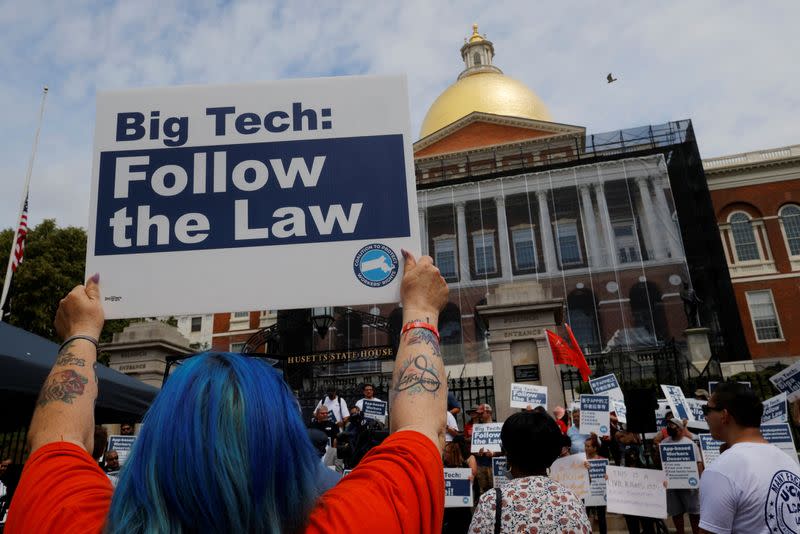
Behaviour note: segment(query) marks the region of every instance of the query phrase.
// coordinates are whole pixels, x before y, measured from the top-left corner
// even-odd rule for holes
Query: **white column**
[[[419,222],[419,229],[421,244],[421,255],[429,255],[429,238],[428,238],[426,210],[425,208],[418,208]]]
[[[595,212],[591,198],[588,184],[579,186],[582,208],[582,221],[587,232],[588,246],[591,266],[597,266],[601,265],[600,245],[595,216]]]
[[[642,202],[643,214],[642,213],[646,228],[646,234],[649,238],[651,247],[656,259],[660,260],[667,257],[666,244],[662,237],[662,233],[658,231],[656,220],[657,214],[654,207],[650,193],[647,177],[639,176],[636,180]]]
[[[616,243],[604,191],[604,185],[598,182],[594,187],[598,205],[598,209],[600,213],[601,227],[609,256],[609,265],[614,266],[618,263],[617,254]]]
[[[558,267],[556,252],[554,244],[552,224],[551,223],[548,205],[547,190],[537,192],[539,209],[541,236],[546,273],[557,273]]]
[[[465,216],[465,202],[456,202],[457,222],[458,253],[459,263],[459,271],[460,275],[459,280],[462,282],[470,281],[471,279],[469,264],[469,258],[468,239]]]
[[[656,200],[656,204],[659,210],[662,224],[665,228],[671,258],[679,258],[683,256],[683,251],[679,231],[672,218],[664,191],[665,184],[663,179],[655,178],[653,182]]]
[[[507,219],[505,207],[505,197],[499,196],[494,198],[497,212],[497,220],[499,247],[500,261],[502,273],[502,278],[512,278],[511,256],[510,252]]]

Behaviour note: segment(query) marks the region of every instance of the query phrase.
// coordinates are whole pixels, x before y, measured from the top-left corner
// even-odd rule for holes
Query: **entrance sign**
[[[723,443],[722,441],[714,439],[710,434],[698,434],[699,441],[702,455],[705,466],[707,467],[720,456],[720,447]]]
[[[607,394],[610,398],[623,401],[624,403],[624,396],[616,377],[613,373],[598,378],[589,380],[589,384],[594,394]]]
[[[697,464],[698,460],[694,443],[666,443],[662,442],[660,446],[660,451],[663,468],[668,480],[668,485],[669,489],[698,489],[700,477]]]
[[[664,472],[660,470],[622,467],[610,465],[607,468],[607,512],[662,519],[667,517],[665,478]]]
[[[588,460],[589,466],[589,478],[590,480],[589,493],[585,501],[585,506],[606,506],[607,502],[606,493],[606,482],[605,477],[606,473],[606,469],[609,463],[608,459],[598,459],[596,460]]]
[[[525,408],[530,405],[533,408],[541,406],[547,409],[547,386],[542,386],[520,383],[511,383],[511,389],[510,408]]]
[[[800,360],[791,366],[772,376],[770,380],[779,391],[787,393],[787,398],[790,403],[800,397]]]
[[[686,402],[690,410],[691,418],[689,419],[688,426],[692,428],[704,430],[708,430],[709,428],[702,410],[707,403],[707,401],[698,399],[686,399]]]
[[[693,420],[689,406],[680,387],[676,386],[662,384],[661,387],[670,406],[673,416],[681,420]]]
[[[372,419],[384,423],[386,422],[387,408],[387,403],[379,400],[371,400],[365,399],[362,404],[363,408],[363,414],[365,419]]]
[[[107,451],[116,451],[118,455],[120,466],[124,465],[130,453],[137,438],[137,436],[122,435],[111,435],[108,439],[108,444]]]
[[[759,428],[765,440],[787,453],[795,462],[800,463],[795,446],[791,430],[788,423],[763,425]]]
[[[761,423],[763,425],[773,423],[788,423],[788,413],[787,394],[783,392],[763,402],[764,408]]]
[[[497,452],[501,452],[501,441],[500,436],[503,424],[501,423],[488,423],[484,424],[474,424],[473,429],[471,448],[471,452],[480,452],[481,448],[487,451]]]
[[[506,457],[492,457],[492,463],[493,483],[494,487],[500,487],[509,480],[507,470],[507,462]]]
[[[472,473],[470,468],[444,468],[445,488],[445,507],[471,507],[473,502],[472,487]]]
[[[556,459],[551,466],[550,471],[550,477],[563,485],[572,492],[580,499],[585,500],[589,494],[589,471],[585,468],[586,456],[584,453],[578,453]]]
[[[581,434],[587,434],[594,433],[600,436],[610,435],[610,404],[608,395],[593,395],[583,394],[580,398],[580,426],[579,430]]]
[[[221,86],[194,86],[109,92],[98,94],[86,273],[101,272],[105,318],[132,317],[255,310],[268,306],[277,309],[388,302],[399,300],[401,247],[419,252],[419,234],[406,82],[403,77],[339,77]]]

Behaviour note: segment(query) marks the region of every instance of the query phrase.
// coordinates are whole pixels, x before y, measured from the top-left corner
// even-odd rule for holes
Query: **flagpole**
[[[11,244],[11,248],[2,293],[0,297],[0,322],[2,322],[4,317],[4,308],[10,285],[12,274],[12,265],[19,229],[19,225],[28,195],[29,187],[42,124],[48,87],[44,86],[43,88],[37,127],[32,150],[29,160],[26,178],[19,210],[13,237]]]

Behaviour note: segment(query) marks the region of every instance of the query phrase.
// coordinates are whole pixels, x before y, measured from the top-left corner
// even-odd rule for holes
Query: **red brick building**
[[[800,356],[800,305],[800,187],[800,144],[786,147],[726,156],[704,160],[704,167],[714,207],[748,347],[753,359],[786,359]]]

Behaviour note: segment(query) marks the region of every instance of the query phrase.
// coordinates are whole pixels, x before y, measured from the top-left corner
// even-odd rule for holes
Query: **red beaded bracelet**
[[[440,335],[437,328],[432,324],[421,321],[412,321],[405,324],[402,329],[401,334],[403,335],[409,331],[416,328],[420,328],[428,330],[432,332],[436,336],[437,342],[440,342]]]

